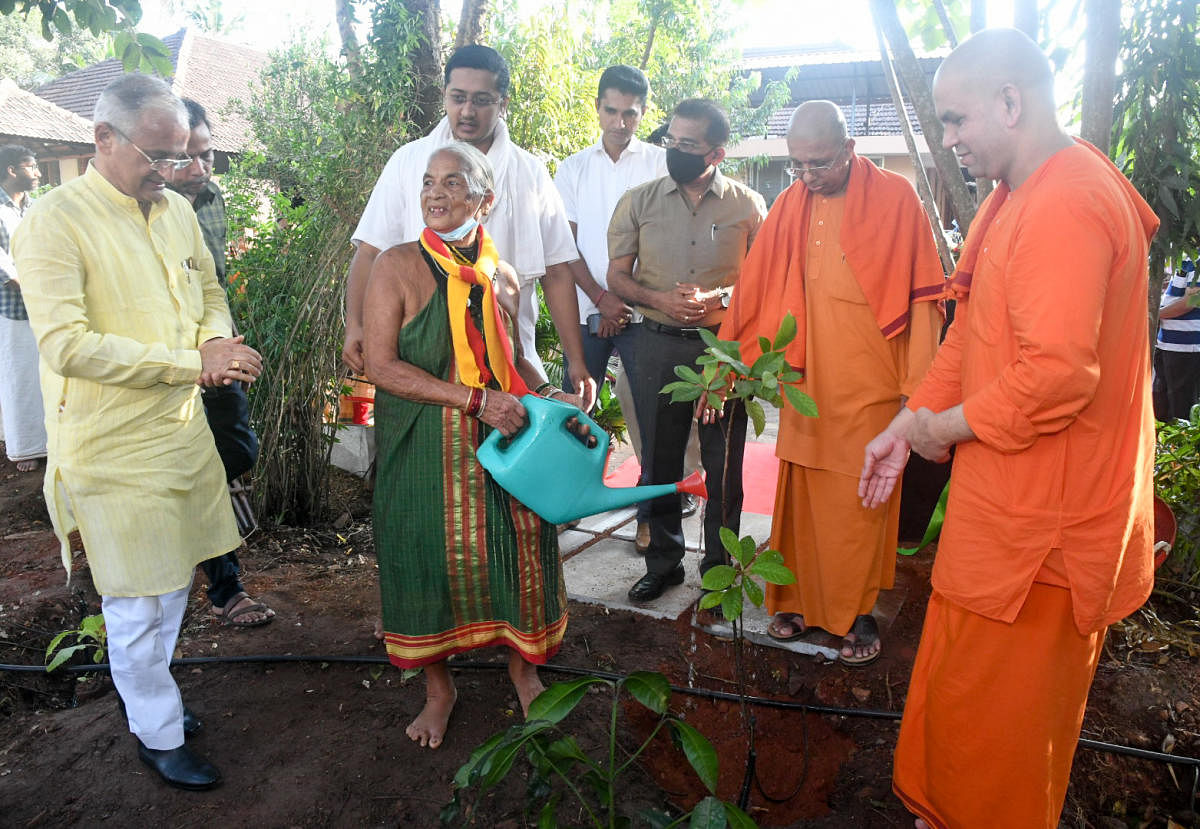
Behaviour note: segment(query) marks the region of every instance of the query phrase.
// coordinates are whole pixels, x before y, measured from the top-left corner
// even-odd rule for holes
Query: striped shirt
[[[0,186],[0,316],[15,320],[24,320],[28,318],[18,282],[13,282],[18,276],[10,252],[11,235],[32,202],[27,196],[22,207],[18,207],[6,191]]]
[[[1183,352],[1200,352],[1200,306],[1172,319],[1161,319],[1157,341],[1158,348],[1166,351]],[[1171,277],[1164,293],[1160,307],[1165,307],[1183,297],[1190,279],[1195,276],[1195,266],[1191,260],[1184,259],[1181,269]]]

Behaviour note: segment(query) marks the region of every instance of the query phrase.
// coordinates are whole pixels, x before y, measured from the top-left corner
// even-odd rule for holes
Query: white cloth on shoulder
[[[13,462],[46,457],[47,451],[47,434],[45,429],[42,398],[39,380],[37,342],[28,320],[15,320],[0,316],[0,412],[7,457]]]

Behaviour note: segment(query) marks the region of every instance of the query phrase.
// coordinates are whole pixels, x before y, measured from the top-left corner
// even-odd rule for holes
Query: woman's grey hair
[[[456,141],[438,149],[430,156],[430,160],[439,153],[449,153],[455,155],[460,160],[460,169],[468,185],[468,193],[473,197],[481,197],[489,193],[494,193],[494,177],[492,168],[486,156],[473,145],[460,141]]]
[[[188,113],[184,104],[172,91],[169,85],[160,79],[139,73],[123,74],[112,82],[101,92],[94,109],[93,122],[110,124],[126,136],[132,133],[145,113],[155,111],[167,115],[173,115],[186,130],[188,123]]]

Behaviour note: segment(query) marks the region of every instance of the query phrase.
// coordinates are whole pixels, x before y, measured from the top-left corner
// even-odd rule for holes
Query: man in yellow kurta
[[[12,241],[31,323],[38,342],[49,445],[44,492],[68,570],[71,563],[66,536],[79,529],[105,616],[112,676],[139,744],[139,757],[172,785],[190,789],[209,789],[221,780],[216,769],[186,749],[184,735],[200,725],[183,706],[169,666],[196,563],[238,546],[239,538],[221,463],[206,423],[198,386],[253,381],[261,369],[259,354],[231,336],[231,316],[190,203],[166,189],[166,178],[190,162],[185,151],[189,133],[186,110],[162,80],[127,74],[110,84],[99,97],[94,115],[96,155],[86,174],[52,191],[34,206]]]
[[[767,585],[767,607],[775,615],[767,633],[780,640],[796,639],[811,625],[845,637],[840,657],[847,664],[865,664],[879,657],[879,630],[871,613],[880,590],[893,587],[900,501],[898,491],[883,512],[864,509],[856,493],[862,448],[895,415],[932,360],[942,319],[937,301],[943,293],[943,276],[929,222],[908,180],[857,156],[840,109],[829,101],[810,101],[795,109],[788,131],[789,173],[798,181],[778,197],[749,256],[720,336],[741,341],[747,361],[757,358],[757,336],[773,337],[786,311],[797,317],[799,332],[788,352],[788,362],[805,373],[801,388],[815,400],[819,416],[810,419],[787,407],[782,411],[777,446],[780,465],[771,546],[780,550],[798,579],[792,586]]]

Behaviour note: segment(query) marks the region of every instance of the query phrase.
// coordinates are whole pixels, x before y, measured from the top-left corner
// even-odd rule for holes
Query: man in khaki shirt
[[[674,366],[693,363],[704,350],[700,326],[715,332],[721,322],[743,260],[767,212],[762,198],[751,189],[722,175],[716,167],[724,157],[730,128],[725,113],[710,101],[689,98],[676,107],[666,137],[668,175],[628,191],[616,207],[609,228],[609,287],[645,318],[635,329],[636,366],[629,369],[643,441],[643,484],[671,483],[680,479],[693,409],[690,403],[672,403],[660,388],[675,380]],[[726,562],[718,531],[723,525],[738,532],[742,499],[742,461],[747,420],[744,408],[731,402],[722,412],[704,409],[699,426],[702,464],[705,468],[709,502],[704,515],[704,554],[699,571]],[[673,495],[656,499],[650,506],[650,544],[647,554],[647,573],[628,591],[631,599],[640,603],[658,598],[667,586],[682,584],[684,543],[680,499]],[[724,489],[728,441],[728,492]]]

